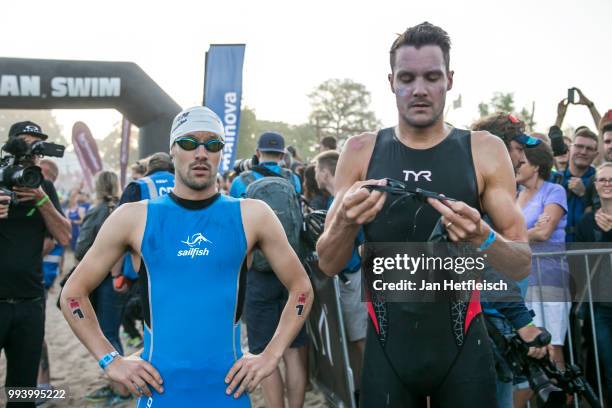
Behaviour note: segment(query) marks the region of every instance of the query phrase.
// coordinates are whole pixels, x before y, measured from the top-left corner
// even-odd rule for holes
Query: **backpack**
[[[300,258],[301,252],[301,236],[303,220],[300,197],[295,189],[293,181],[293,173],[287,169],[281,169],[280,175],[263,166],[255,166],[251,170],[241,174],[242,179],[246,186],[246,197],[263,201],[269,205],[280,221],[282,225],[290,245]],[[259,272],[272,271],[271,267],[263,254],[260,250],[254,250],[252,269]],[[253,172],[263,174],[263,178],[255,179]]]

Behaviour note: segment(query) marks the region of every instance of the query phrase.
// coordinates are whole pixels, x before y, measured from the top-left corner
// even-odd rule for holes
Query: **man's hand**
[[[583,183],[581,178],[577,177],[571,177],[568,182],[568,189],[570,190],[579,197],[581,197],[585,195],[586,189]]]
[[[557,109],[557,114],[560,115],[565,115],[566,112],[569,104],[569,102],[567,98],[563,98],[559,103]]]
[[[244,354],[231,368],[225,378],[225,383],[229,384],[226,390],[226,395],[231,395],[239,384],[241,384],[234,394],[234,398],[240,397],[245,391],[252,392],[262,380],[270,375],[277,367],[280,359],[269,355],[265,351],[258,355],[254,355],[249,353]]]
[[[45,197],[45,193],[41,187],[36,188],[18,187],[14,187],[13,190],[15,192],[19,202],[33,201],[37,202]]]
[[[455,242],[470,242],[478,246],[486,239],[490,231],[490,227],[482,221],[480,214],[477,210],[460,201],[450,201],[446,200],[442,201],[432,198],[428,198],[428,203],[442,215],[442,222],[446,229],[451,240]]]
[[[595,218],[596,224],[605,232],[609,232],[612,228],[612,216],[607,214],[600,210],[597,210],[595,214]]]
[[[575,89],[579,96],[579,100],[576,103],[576,104],[588,106],[589,107],[593,105],[593,102],[584,95],[580,89],[576,88]]]
[[[528,325],[521,328],[517,330],[518,334],[523,341],[528,343],[533,341],[542,333],[541,329],[537,327],[532,325]],[[535,347],[531,346],[533,347],[529,347],[528,356],[533,358],[540,359],[546,356],[547,352],[547,346],[539,347]]]
[[[138,397],[145,395],[151,397],[151,392],[147,385],[151,385],[158,393],[163,393],[162,379],[159,373],[151,364],[134,354],[128,357],[118,357],[108,365],[105,371],[108,376],[113,380],[122,384],[129,389],[131,393]]]
[[[355,182],[349,189],[343,197],[341,205],[338,214],[341,220],[347,224],[352,225],[362,225],[372,221],[383,207],[387,194],[379,191],[370,191],[363,187],[367,185],[386,185],[386,180],[368,180]]]
[[[10,200],[11,200],[10,196],[4,194],[4,193],[0,192],[0,219],[8,218]]]

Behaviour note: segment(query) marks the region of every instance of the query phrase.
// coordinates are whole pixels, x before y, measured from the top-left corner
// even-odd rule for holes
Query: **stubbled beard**
[[[205,190],[211,187],[216,181],[217,172],[211,169],[208,178],[201,182],[197,182],[192,178],[188,176],[188,172],[185,174],[177,170],[177,174],[181,180],[183,184],[191,189],[196,191],[200,191]]]

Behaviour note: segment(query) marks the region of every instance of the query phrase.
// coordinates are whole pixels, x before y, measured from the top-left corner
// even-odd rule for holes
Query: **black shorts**
[[[399,304],[389,304],[389,322],[388,334],[385,345],[381,343],[371,320],[369,320],[361,388],[361,407],[369,408],[398,407],[406,408],[427,407],[426,398],[430,395],[432,407],[477,408],[497,407],[496,392],[496,376],[493,357],[489,339],[481,315],[474,318],[465,334],[462,345],[458,347],[447,314],[437,313],[437,319],[432,315],[420,317],[415,315],[412,321],[400,321],[401,315]],[[437,308],[432,303],[429,307]]]
[[[288,292],[273,272],[257,272],[253,270],[249,270],[247,274],[246,299],[245,302],[245,313],[249,351],[254,354],[258,354],[262,352],[268,344],[273,336],[279,323],[280,317],[288,297]],[[306,345],[307,339],[305,328],[303,327],[294,340],[290,347],[293,348],[298,348]]]

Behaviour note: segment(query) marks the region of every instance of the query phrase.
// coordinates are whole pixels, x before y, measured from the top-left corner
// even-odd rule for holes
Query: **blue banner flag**
[[[211,45],[206,55],[204,91],[204,98],[203,105],[211,109],[222,119],[225,129],[225,145],[223,153],[223,159],[220,164],[220,173],[224,172],[231,168],[235,159],[239,135],[239,130],[242,87],[242,72],[245,48],[245,44],[233,44],[231,45]]]

